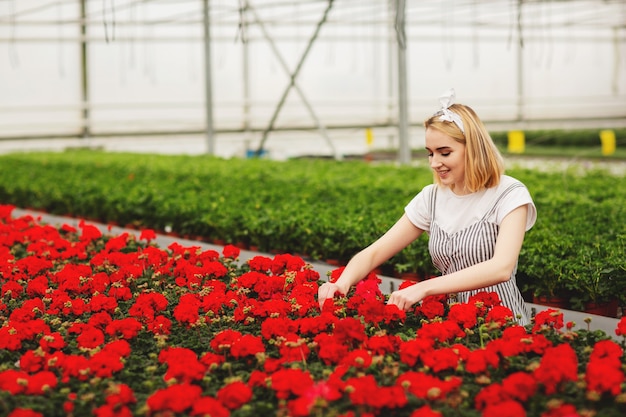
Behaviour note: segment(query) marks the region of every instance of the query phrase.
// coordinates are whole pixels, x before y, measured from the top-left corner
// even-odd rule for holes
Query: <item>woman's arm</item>
[[[500,226],[493,257],[486,261],[448,275],[423,281],[401,290],[393,292],[390,296],[388,303],[397,305],[399,309],[407,311],[416,303],[428,296],[466,291],[478,289],[504,282],[510,279],[511,274],[517,263],[525,233],[528,206],[524,205],[515,209],[504,218]]]
[[[357,253],[349,262],[346,266],[339,279],[334,283],[325,283],[318,289],[318,299],[321,307],[324,303],[326,299],[331,298],[338,292],[345,295],[352,286],[361,280],[374,269],[392,257],[420,236],[424,231],[414,226],[405,214],[382,236],[369,246]]]

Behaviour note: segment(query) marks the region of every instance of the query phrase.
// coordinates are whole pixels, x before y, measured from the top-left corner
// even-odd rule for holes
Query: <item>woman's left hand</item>
[[[418,283],[410,286],[403,289],[392,292],[387,303],[396,305],[399,309],[405,311],[409,311],[412,307],[414,305],[423,299],[426,295],[423,290],[423,286]]]

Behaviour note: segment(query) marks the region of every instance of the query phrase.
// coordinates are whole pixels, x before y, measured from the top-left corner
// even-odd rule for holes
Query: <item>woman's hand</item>
[[[405,311],[409,311],[412,307],[414,305],[426,297],[427,294],[424,292],[423,285],[419,285],[422,283],[417,283],[403,289],[392,292],[387,303],[395,305],[401,310]]]
[[[321,310],[324,304],[327,299],[331,299],[338,293],[342,295],[346,295],[346,291],[341,288],[340,286],[335,283],[330,282],[326,282],[319,287],[318,292],[318,299]]]

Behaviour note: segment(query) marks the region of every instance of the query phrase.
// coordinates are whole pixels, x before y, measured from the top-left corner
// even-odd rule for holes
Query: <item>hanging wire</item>
[[[248,42],[247,30],[248,26],[247,17],[247,13],[246,13],[248,6],[247,0],[238,0],[239,3],[238,12],[239,19],[237,32],[236,34],[235,41],[240,40],[244,44]]]
[[[58,46],[57,50],[58,54],[57,59],[58,57],[58,68],[59,74],[61,78],[65,78],[64,56],[64,46],[61,40],[63,37],[63,26],[61,23],[63,20],[63,5],[59,3],[57,5],[57,32],[59,41],[58,42]]]
[[[15,69],[15,68],[19,67],[19,56],[17,51],[16,42],[16,11],[15,2],[18,0],[10,0],[9,4],[10,28],[10,41],[8,49],[9,56],[9,60],[11,67]]]
[[[103,0],[102,7],[103,22],[106,42],[109,43],[110,40],[108,32],[107,13],[106,0]],[[109,0],[111,5],[110,9],[111,15],[111,27],[112,35],[111,39],[114,40],[115,38],[115,8],[114,0]]]

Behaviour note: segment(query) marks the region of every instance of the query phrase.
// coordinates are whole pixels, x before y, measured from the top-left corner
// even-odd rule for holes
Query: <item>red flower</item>
[[[623,316],[618,323],[615,331],[616,335],[620,336],[620,335],[626,337],[626,316]]]
[[[513,313],[508,307],[502,306],[495,306],[487,313],[486,320],[487,323],[497,323],[501,326],[503,326],[516,318]]]
[[[252,399],[253,393],[250,387],[241,381],[236,381],[228,384],[218,390],[216,397],[224,406],[231,410],[237,409],[247,403]]]
[[[255,256],[247,261],[252,271],[263,272],[267,272],[271,270],[272,264],[272,259],[264,256]]]
[[[426,355],[422,355],[422,363],[437,373],[448,369],[451,370],[455,370],[459,364],[459,354],[452,348],[442,348],[431,351]]]
[[[68,333],[79,333],[76,339],[79,347],[83,348],[92,349],[97,347],[103,344],[105,339],[104,333],[100,330],[93,326],[79,323],[72,326],[68,329]]]
[[[487,407],[483,410],[482,417],[525,417],[527,416],[526,412],[524,408],[519,402],[511,400],[507,400],[499,403],[487,405]]]
[[[538,313],[534,318],[534,325],[532,329],[533,333],[537,332],[545,328],[551,328],[557,330],[561,329],[564,325],[563,318],[563,313],[558,310],[548,308],[550,309],[545,310]]]
[[[106,326],[106,333],[111,336],[120,336],[125,339],[131,339],[137,336],[143,325],[134,318],[123,318],[125,319],[115,320]]]
[[[163,378],[166,381],[173,379],[180,382],[190,383],[195,380],[201,380],[206,372],[206,367],[202,362],[198,360],[197,356],[191,349],[184,348],[169,347],[162,350],[158,356],[159,362],[167,364],[168,369]]]
[[[243,335],[242,337],[234,342],[231,347],[230,354],[235,358],[240,358],[248,356],[253,356],[259,353],[265,353],[265,346],[263,342],[261,337],[252,335]]]
[[[225,258],[235,259],[239,259],[238,258],[240,254],[240,249],[237,247],[233,245],[227,245],[222,249],[222,253]]]
[[[139,239],[140,240],[146,240],[148,243],[153,240],[157,238],[155,231],[151,229],[143,229],[140,234]]]
[[[514,399],[518,401],[524,402],[533,396],[534,396],[537,388],[536,380],[530,374],[523,372],[515,372],[506,377],[502,382],[502,387],[503,391],[510,399]]]
[[[230,413],[228,409],[221,404],[217,399],[210,397],[206,396],[194,401],[192,409],[190,413],[191,416],[198,416],[205,417],[203,416],[218,417],[229,417]]]
[[[548,348],[545,352],[541,360],[540,365],[534,372],[535,379],[544,386],[546,394],[550,395],[557,392],[561,384],[570,381],[576,381],[578,377],[577,371],[578,363],[578,359],[575,352],[571,346],[567,344],[561,344],[555,347]]]
[[[180,322],[189,326],[195,323],[199,320],[199,315],[200,301],[195,294],[185,294],[179,298],[179,304],[175,307],[173,315],[174,315],[174,318]]]
[[[396,381],[396,385],[400,386],[418,398],[425,399],[437,399],[444,398],[450,393],[457,390],[461,385],[462,379],[458,377],[452,377],[446,380],[442,380],[434,376],[422,372],[408,371],[399,376]]]
[[[465,368],[468,372],[476,374],[486,372],[489,367],[493,368],[497,368],[499,364],[499,357],[497,353],[492,349],[478,349],[470,351],[470,352],[465,364]]]
[[[477,323],[477,316],[479,311],[477,307],[473,304],[461,303],[456,303],[451,306],[448,315],[448,320],[454,321],[462,328],[469,329],[475,327]]]
[[[433,350],[434,342],[432,339],[421,338],[417,338],[408,341],[401,344],[400,349],[400,360],[404,363],[411,367],[415,366],[418,360],[424,355],[428,354]]]
[[[187,383],[183,383],[170,386],[166,388],[158,390],[147,399],[147,406],[151,412],[166,411],[171,411],[177,413],[182,413],[189,409],[201,399],[202,389],[201,387]]]
[[[569,404],[557,404],[556,406],[552,406],[548,405],[549,406],[549,410],[541,414],[541,417],[582,417],[577,411],[573,405]]]
[[[210,346],[214,352],[219,353],[226,351],[230,351],[231,346],[238,340],[242,337],[241,333],[235,330],[230,329],[226,329],[216,334],[210,342]]]
[[[441,412],[432,410],[429,405],[425,405],[418,409],[413,411],[410,415],[409,417],[442,417],[442,416]]]
[[[44,415],[31,409],[20,408],[16,408],[10,413],[9,413],[7,417],[44,417]]]
[[[92,225],[88,224],[82,219],[79,223],[79,227],[83,231],[80,237],[81,241],[92,241],[100,238],[102,235],[101,231],[96,227]]]
[[[282,399],[286,399],[293,395],[298,396],[304,395],[310,387],[314,386],[314,382],[311,376],[308,372],[298,369],[282,369],[271,375],[271,387],[276,393],[277,398]]]
[[[340,365],[352,366],[358,369],[365,369],[369,367],[372,363],[372,357],[368,351],[364,349],[359,349],[351,351],[341,360]]]

